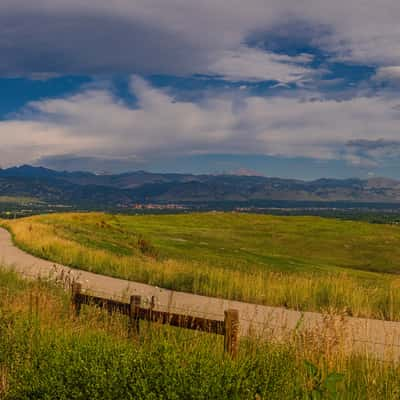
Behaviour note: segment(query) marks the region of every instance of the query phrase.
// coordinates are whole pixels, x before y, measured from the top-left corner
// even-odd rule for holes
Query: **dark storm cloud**
[[[351,164],[355,164],[369,168],[370,167],[376,167],[385,163],[389,160],[399,158],[400,154],[400,141],[380,138],[381,139],[362,139],[352,140],[346,143],[345,157]]]
[[[299,67],[299,59],[290,60],[290,42],[287,49],[252,47],[249,41],[258,32],[277,32],[281,39],[286,37],[284,32],[290,32],[289,38],[301,38],[294,44],[300,49],[303,41],[342,61],[361,63],[392,69],[380,70],[385,76],[400,64],[398,21],[400,17],[400,8],[397,0],[340,0],[333,2],[322,2],[318,0],[306,0],[300,3],[289,0],[258,0],[240,1],[204,0],[200,2],[176,0],[123,0],[113,1],[99,0],[87,2],[75,0],[2,0],[0,7],[0,55],[2,60],[0,73],[4,75],[50,73],[107,73],[124,72],[148,74],[155,73],[187,74],[196,73],[222,75],[228,79],[255,80],[301,81],[301,75],[309,72]],[[287,68],[293,67],[283,74],[277,74],[278,67]],[[287,57],[280,59],[274,50]]]
[[[119,17],[100,15],[75,15],[71,14],[61,15],[25,13],[9,15],[0,15],[0,53],[2,61],[0,65],[0,74],[5,75],[31,74],[47,72],[58,73],[96,73],[129,73],[133,71],[140,73],[166,73],[170,74],[191,72],[193,63],[202,65],[207,61],[203,53],[194,51],[193,46],[185,38],[153,26],[149,26],[140,21],[128,21]]]

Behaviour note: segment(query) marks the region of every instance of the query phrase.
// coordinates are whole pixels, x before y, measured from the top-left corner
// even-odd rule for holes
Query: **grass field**
[[[39,200],[35,198],[25,197],[2,196],[0,196],[0,197],[0,204],[11,204],[24,205],[37,204],[35,205],[41,204],[45,204]]]
[[[332,309],[352,315],[385,319],[400,320],[400,279],[397,275],[400,271],[400,228],[395,226],[309,217],[282,217],[233,213],[219,213],[143,216],[128,216],[94,213],[90,214],[59,214],[39,216],[2,223],[12,231],[14,239],[19,246],[41,257],[82,269],[157,285],[166,288],[303,310],[320,310]]]
[[[27,282],[20,279],[12,272],[6,272],[0,268],[0,398],[6,400],[42,399],[81,400],[141,399],[145,400],[166,399],[176,400],[207,399],[289,400],[298,399],[386,399],[399,399],[400,367],[390,362],[379,362],[370,357],[346,355],[329,345],[330,339],[320,336],[295,337],[283,345],[242,339],[237,360],[232,360],[223,353],[222,337],[151,324],[142,323],[140,337],[127,338],[127,318],[116,315],[111,316],[93,307],[84,306],[80,317],[76,318],[70,306],[70,300],[61,287],[44,281]]]

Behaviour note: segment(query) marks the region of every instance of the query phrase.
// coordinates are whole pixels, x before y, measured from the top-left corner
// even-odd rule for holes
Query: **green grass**
[[[320,351],[324,337],[308,338],[304,341],[298,340],[280,345],[271,343],[260,343],[253,340],[241,340],[238,359],[233,360],[223,354],[222,337],[144,323],[141,327],[141,337],[127,338],[127,318],[116,315],[111,316],[93,307],[84,306],[80,318],[74,316],[69,304],[69,297],[60,288],[44,281],[28,282],[22,281],[14,273],[0,270],[0,397],[6,400],[43,399],[103,399],[155,399],[250,399],[361,399],[399,399],[400,367],[390,362],[381,363],[370,357],[345,355],[339,351]]]
[[[79,241],[92,248],[100,248],[117,254],[130,255],[135,249],[137,238],[140,234],[150,241],[156,248],[160,258],[169,258],[186,261],[194,261],[228,269],[250,271],[265,269],[282,272],[338,271],[352,269],[377,272],[400,273],[400,227],[388,225],[375,225],[367,223],[310,217],[282,217],[233,213],[198,214],[143,216],[116,216],[101,214],[41,216],[32,220],[55,226],[58,234],[68,239]]]
[[[4,196],[0,196],[0,204],[4,203],[8,204],[27,205],[36,204],[34,205],[42,204],[46,204],[41,201],[35,198],[28,197],[24,197]]]
[[[162,287],[208,295],[305,310],[317,310],[334,309],[358,316],[400,320],[400,279],[397,275],[400,271],[400,227],[312,217],[284,217],[231,213],[210,213],[202,214],[127,216],[97,213],[79,214],[70,213],[38,216],[4,223],[12,232],[16,243],[21,247],[39,256],[71,266],[109,275],[157,285]]]

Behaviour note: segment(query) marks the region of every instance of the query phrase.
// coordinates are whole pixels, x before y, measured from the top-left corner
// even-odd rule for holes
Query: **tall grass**
[[[355,274],[347,272],[329,272],[323,273],[309,272],[295,273],[275,272],[259,268],[248,271],[241,269],[236,270],[215,266],[195,260],[164,258],[157,259],[152,255],[143,254],[139,251],[123,255],[111,250],[92,246],[70,237],[75,225],[69,226],[68,237],[65,232],[50,216],[51,223],[45,223],[35,218],[18,220],[7,224],[18,246],[40,257],[66,265],[94,272],[160,286],[166,288],[275,306],[283,306],[294,309],[314,311],[335,310],[355,316],[394,320],[400,320],[400,279],[394,276],[367,272],[359,272]],[[111,231],[108,246],[114,244]],[[76,230],[79,230],[79,220],[76,224]]]
[[[223,353],[222,338],[212,335],[161,326],[144,324],[141,328],[141,337],[127,339],[126,318],[116,315],[111,316],[93,307],[84,306],[80,317],[76,319],[70,307],[68,294],[44,281],[28,283],[20,281],[14,274],[0,271],[0,398],[7,399],[162,399],[303,399],[326,398],[355,399],[399,399],[400,368],[391,362],[384,363],[364,356],[349,356],[329,345],[331,339],[325,338],[323,332],[311,336],[290,341],[283,345],[242,339],[238,359],[232,360]]]

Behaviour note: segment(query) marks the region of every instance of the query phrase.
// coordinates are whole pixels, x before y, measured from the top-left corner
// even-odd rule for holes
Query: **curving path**
[[[318,337],[328,337],[335,338],[340,344],[339,348],[348,351],[365,351],[376,355],[380,358],[394,357],[400,361],[400,323],[368,319],[331,317],[327,320],[327,316],[318,313],[308,312],[300,312],[277,307],[271,307],[221,299],[162,289],[154,286],[114,278],[74,269],[37,258],[21,250],[14,245],[8,231],[0,228],[0,265],[13,269],[22,275],[29,278],[43,278],[67,276],[81,283],[84,290],[103,297],[114,298],[127,298],[134,293],[149,298],[154,295],[156,299],[156,308],[195,315],[209,318],[224,320],[224,310],[231,308],[239,310],[241,334],[262,336],[271,339],[282,340],[296,330],[306,331],[310,330]]]

